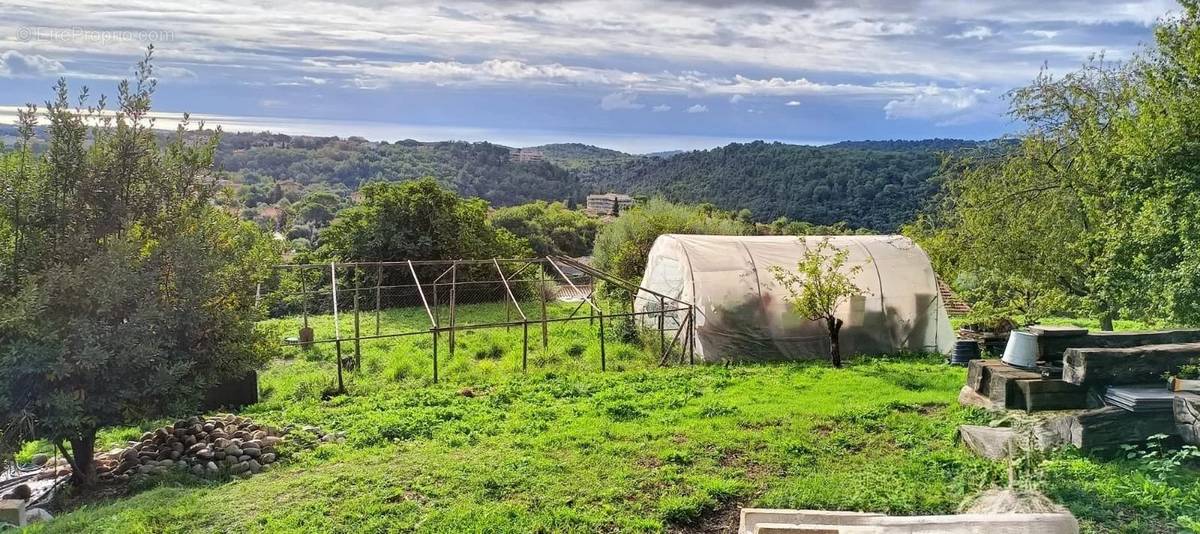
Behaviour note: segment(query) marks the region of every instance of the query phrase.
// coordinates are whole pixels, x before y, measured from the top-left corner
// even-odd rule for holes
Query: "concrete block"
[[[883,514],[847,511],[835,511],[744,508],[740,511],[741,526],[770,524],[783,525],[787,524],[794,525],[799,521],[809,524],[840,525],[850,525],[863,524],[866,519],[887,517]],[[753,530],[744,528],[739,530],[739,534],[756,534]]]
[[[1078,534],[1079,528],[1077,520],[1070,513],[1044,513],[970,514],[927,516],[892,516],[846,512],[832,512],[801,510],[779,510],[743,509],[739,534],[935,534],[977,534],[985,532],[992,534]]]
[[[26,503],[22,500],[4,499],[0,501],[0,524],[6,523],[15,526],[22,527],[27,524],[26,511]]]

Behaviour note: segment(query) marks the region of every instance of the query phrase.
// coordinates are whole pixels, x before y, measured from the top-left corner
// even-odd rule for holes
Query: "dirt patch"
[[[1064,508],[1054,503],[1041,493],[1029,491],[999,490],[987,490],[964,504],[963,513],[1055,513],[1066,512]]]
[[[946,407],[945,405],[935,404],[926,404],[920,406],[917,411],[920,415],[925,416],[930,416],[941,413],[945,411]]]
[[[671,534],[716,534],[737,533],[740,521],[740,511],[745,503],[739,502],[729,502],[706,514],[692,525],[668,527],[667,532]]]
[[[642,456],[635,460],[635,465],[645,469],[651,470],[660,468],[663,464],[662,460],[656,456]]]
[[[423,506],[428,504],[430,501],[424,494],[410,490],[405,490],[387,498],[386,501],[390,503],[413,502],[417,503]]]

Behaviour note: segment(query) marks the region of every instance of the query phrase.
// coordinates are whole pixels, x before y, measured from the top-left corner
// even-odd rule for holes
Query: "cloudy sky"
[[[443,2],[198,0],[168,3],[160,0],[0,0],[0,121],[9,122],[15,105],[46,100],[52,81],[61,75],[96,92],[112,93],[149,42],[155,43],[160,87],[155,106],[158,111],[191,112],[232,129],[256,129],[388,139],[483,139],[520,146],[559,141],[580,141],[637,152],[706,147],[753,138],[818,144],[840,140],[945,137],[990,138],[1019,128],[1004,116],[1003,93],[1030,80],[1044,64],[1053,70],[1070,70],[1096,52],[1118,61],[1152,40],[1154,20],[1177,8],[1172,0],[845,0],[628,0]]]

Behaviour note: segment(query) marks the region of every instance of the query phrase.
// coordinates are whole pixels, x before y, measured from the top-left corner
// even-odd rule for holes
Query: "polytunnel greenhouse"
[[[794,313],[787,300],[788,293],[769,270],[774,265],[794,272],[804,252],[826,238],[834,248],[849,251],[845,271],[856,265],[862,268],[851,280],[866,293],[847,299],[835,314],[845,322],[839,338],[843,355],[920,351],[948,353],[955,339],[938,288],[937,279],[926,254],[911,239],[896,235],[844,236],[741,236],[660,235],[649,253],[642,288],[695,305],[694,335],[695,358],[711,362],[720,361],[795,360],[827,357],[830,341],[823,322],[811,321]],[[651,312],[659,308],[661,298],[643,290],[635,301],[636,312]],[[680,313],[667,318],[666,328],[687,326],[687,318]]]

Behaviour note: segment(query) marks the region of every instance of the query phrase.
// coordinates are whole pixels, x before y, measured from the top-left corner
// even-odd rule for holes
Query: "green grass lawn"
[[[347,375],[350,394],[323,399],[334,373],[330,348],[295,351],[262,374],[263,400],[242,413],[271,424],[310,424],[345,433],[347,440],[293,453],[278,469],[244,480],[205,481],[175,475],[133,495],[77,509],[34,532],[568,532],[685,530],[714,522],[733,526],[738,506],[864,510],[897,514],[950,513],[976,491],[1004,483],[1007,466],[973,457],[954,439],[957,424],[985,422],[984,413],[956,405],[956,393],[965,380],[964,369],[943,365],[937,357],[858,358],[839,371],[821,362],[657,368],[651,354],[633,345],[610,341],[610,372],[600,373],[593,333],[585,321],[552,340],[551,350],[536,350],[527,375],[520,372],[520,332],[484,331],[462,336],[454,357],[447,357],[441,383],[431,384],[428,337],[372,342],[364,347],[362,369]],[[1095,460],[1064,452],[1045,461],[1039,481],[1044,492],[1073,509],[1089,532],[1177,532],[1200,507],[1200,477],[1192,470],[1166,481],[1152,477],[1137,463]],[[390,312],[388,324],[412,320],[409,312]],[[285,336],[295,322],[265,324]],[[330,318],[317,318],[317,329],[332,327]]]

